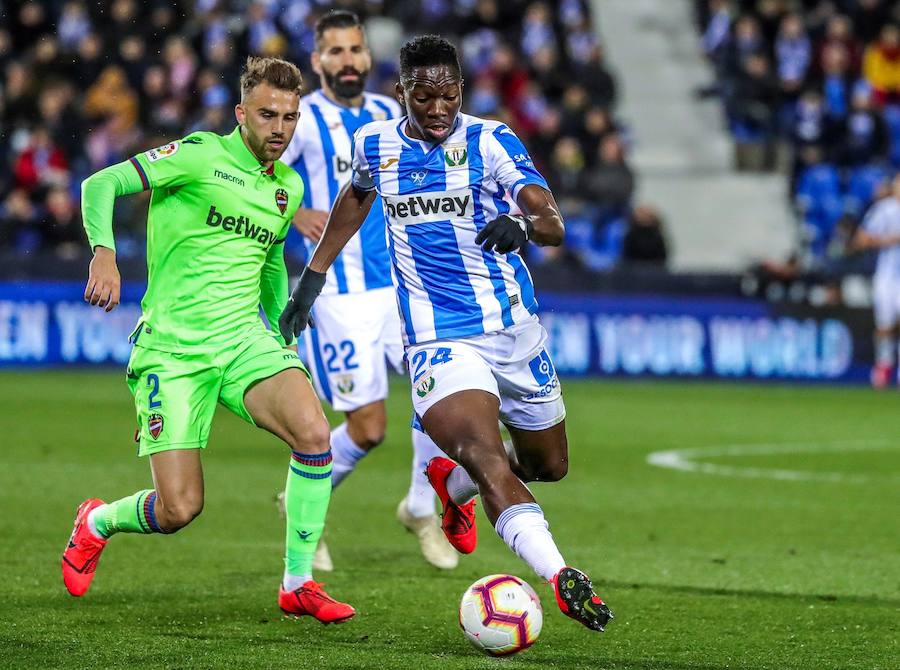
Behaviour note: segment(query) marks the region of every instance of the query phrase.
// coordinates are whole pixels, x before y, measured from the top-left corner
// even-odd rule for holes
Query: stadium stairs
[[[687,0],[592,0],[592,8],[608,61],[617,76],[622,99],[617,114],[631,126],[634,142],[630,161],[638,177],[637,203],[655,204],[664,215],[671,252],[670,269],[677,272],[736,272],[761,259],[783,260],[795,246],[795,226],[786,195],[786,180],[782,174],[738,174],[734,169],[734,148],[724,125],[719,99],[697,100],[693,91],[713,81],[713,74],[699,49],[699,38],[692,22],[691,3]]]

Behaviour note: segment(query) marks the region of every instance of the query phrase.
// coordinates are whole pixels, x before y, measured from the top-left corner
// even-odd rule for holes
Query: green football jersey
[[[292,218],[303,197],[304,184],[296,171],[277,161],[266,171],[245,144],[239,127],[226,137],[208,132],[196,132],[183,139],[138,155],[129,160],[139,175],[144,189],[152,189],[147,232],[148,287],[142,301],[140,346],[178,352],[186,348],[214,350],[240,337],[251,328],[260,328],[261,274],[271,248],[282,244]]]

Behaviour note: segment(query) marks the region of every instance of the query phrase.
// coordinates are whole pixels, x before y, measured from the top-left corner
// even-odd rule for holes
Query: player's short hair
[[[450,66],[461,78],[461,69],[456,47],[450,42],[441,36],[430,34],[417,37],[404,44],[400,52],[400,66],[399,71],[401,82],[405,82],[410,76],[413,68],[441,65]]]
[[[321,40],[324,34],[327,30],[336,28],[340,29],[357,27],[362,30],[363,26],[358,15],[348,10],[332,10],[321,16],[316,22],[314,27],[316,48],[319,49]]]
[[[283,59],[272,57],[263,57],[249,56],[246,62],[240,78],[240,86],[242,99],[255,87],[264,82],[278,89],[300,93],[303,85],[302,75],[298,67],[292,63]]]

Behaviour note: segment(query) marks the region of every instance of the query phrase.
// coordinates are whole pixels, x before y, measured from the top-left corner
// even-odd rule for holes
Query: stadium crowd
[[[79,0],[9,3],[0,0],[0,193],[0,246],[25,254],[43,250],[71,259],[86,252],[79,211],[80,181],[95,170],[196,130],[231,131],[239,70],[248,54],[281,55],[301,65],[312,88],[317,78],[308,70],[314,19],[332,7],[350,8],[366,17],[375,61],[368,88],[391,94],[396,76],[396,53],[405,36],[432,31],[451,37],[461,48],[467,85],[465,112],[504,119],[521,135],[573,223],[564,260],[577,256],[595,267],[611,267],[623,256],[665,261],[659,214],[646,208],[631,208],[635,177],[627,161],[627,134],[615,116],[616,84],[607,68],[585,0],[552,2],[511,0],[404,0],[325,2],[318,0],[198,0],[194,2],[142,2],[132,0],[92,3]],[[145,198],[128,198],[117,202],[119,256],[140,257],[143,252]]]
[[[900,162],[900,3],[889,0],[696,0],[702,47],[717,72],[715,87],[708,92],[720,95],[736,148],[736,164],[739,169],[781,169],[788,175],[791,196],[801,227],[801,253],[790,263],[794,268],[821,271],[832,277],[864,268],[865,260],[853,254],[848,242],[870,205],[888,192],[888,179]]]

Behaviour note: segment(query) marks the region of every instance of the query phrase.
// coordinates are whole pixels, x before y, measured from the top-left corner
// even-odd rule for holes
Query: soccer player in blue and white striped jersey
[[[337,487],[367,453],[383,440],[386,428],[387,364],[404,372],[401,326],[392,284],[383,213],[377,206],[334,260],[313,313],[317,327],[306,332],[305,341],[314,382],[320,396],[346,415],[346,421],[332,430],[333,485]],[[321,79],[321,88],[301,98],[299,127],[281,160],[295,167],[305,183],[304,199],[293,222],[311,253],[320,236],[329,210],[342,187],[350,181],[352,136],[361,127],[370,122],[397,118],[402,110],[396,101],[386,96],[363,91],[372,63],[364,31],[357,16],[349,11],[333,11],[322,16],[315,26],[315,49],[311,56],[312,66]],[[397,508],[397,517],[418,539],[424,558],[437,567],[450,570],[458,564],[458,555],[441,534],[434,506],[434,494],[424,474],[426,463],[441,452],[423,431],[412,430],[413,457],[410,489]],[[320,541],[313,566],[322,571],[333,567],[326,543]]]
[[[361,128],[354,137],[353,177],[335,201],[322,237],[278,323],[287,338],[303,329],[333,259],[364,221],[378,194],[386,216],[393,277],[402,318],[414,407],[429,435],[454,461],[438,456],[428,464],[429,478],[444,506],[443,528],[450,542],[464,554],[476,546],[474,497],[480,494],[487,516],[508,546],[552,585],[560,610],[591,629],[600,631],[613,616],[584,572],[567,566],[550,533],[543,512],[525,482],[557,480],[566,475],[568,459],[564,409],[559,382],[545,344],[548,335],[537,319],[533,283],[518,251],[530,240],[541,245],[559,245],[563,237],[563,221],[553,197],[520,140],[504,124],[459,113],[463,84],[455,47],[441,37],[424,35],[402,47],[397,95],[408,113],[403,119],[371,123]],[[497,418],[508,427],[514,448],[512,455],[504,450]],[[523,213],[514,214],[505,197],[511,197]]]

